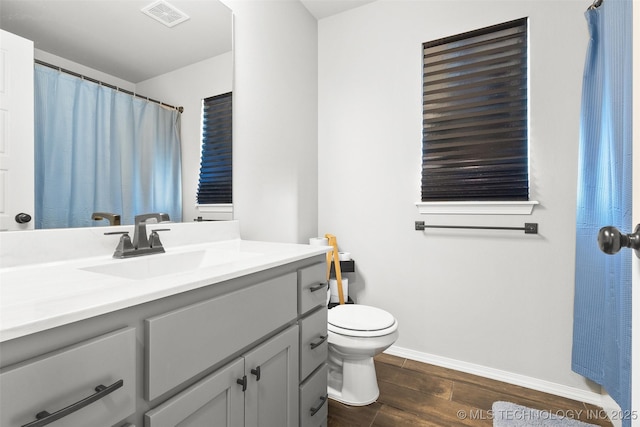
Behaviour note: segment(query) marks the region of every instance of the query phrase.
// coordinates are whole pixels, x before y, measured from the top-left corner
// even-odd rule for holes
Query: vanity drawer
[[[327,315],[327,307],[322,307],[317,311],[300,320],[300,355],[301,359],[300,364],[300,379],[303,380],[320,365],[327,362],[328,352]]]
[[[36,414],[46,411],[56,417],[58,411],[69,408],[67,415],[49,424],[53,427],[111,426],[134,413],[136,397],[135,354],[135,329],[127,328],[89,340],[61,350],[5,368],[0,371],[0,426],[22,426],[36,420]],[[90,396],[95,400],[85,405],[77,403]]]
[[[303,314],[315,307],[319,305],[327,305],[327,278],[326,263],[318,263],[318,264],[298,270],[298,284],[299,288],[298,307],[299,313]]]
[[[146,320],[146,376],[147,380],[146,397],[148,401],[154,399],[208,368],[220,362],[296,318],[296,273],[292,272],[224,295],[163,314]]]
[[[328,371],[327,364],[323,364],[312,376],[299,386],[300,400],[300,427],[315,427],[327,425],[328,411],[327,379]]]

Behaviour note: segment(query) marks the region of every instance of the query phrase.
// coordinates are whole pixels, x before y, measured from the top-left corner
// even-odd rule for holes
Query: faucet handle
[[[134,247],[127,231],[123,232],[118,232],[104,233],[107,234],[122,234],[120,238],[119,242],[113,255],[113,258],[122,258],[126,255],[124,254],[129,252],[134,251]]]
[[[171,231],[171,229],[164,228],[166,229],[155,229],[151,231],[149,238],[149,247],[151,248],[162,249],[162,252],[164,252],[163,246],[161,242],[159,237],[158,232],[165,231]]]

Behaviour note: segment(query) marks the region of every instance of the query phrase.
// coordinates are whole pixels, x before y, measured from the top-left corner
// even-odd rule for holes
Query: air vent
[[[159,0],[141,9],[142,12],[165,25],[168,27],[172,27],[189,19],[190,17],[164,0]]]

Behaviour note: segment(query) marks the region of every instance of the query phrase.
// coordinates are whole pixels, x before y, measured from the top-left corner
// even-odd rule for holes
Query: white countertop
[[[113,259],[111,250],[104,255],[66,259],[0,268],[0,342],[162,298],[282,265],[325,253],[330,247],[296,244],[249,241],[229,237],[229,233],[221,233],[226,240],[213,241],[209,235],[207,241],[177,246],[164,245],[167,253],[148,255],[121,260]],[[97,272],[102,268],[109,270],[115,263],[120,263],[119,267],[127,267],[126,263],[150,264],[149,279],[144,272],[135,271],[137,278],[133,278],[125,272],[123,277]],[[155,268],[161,269],[175,262],[183,253],[186,260],[205,254],[205,260],[196,268],[160,274]],[[4,252],[7,244],[14,243],[9,239],[2,242]]]

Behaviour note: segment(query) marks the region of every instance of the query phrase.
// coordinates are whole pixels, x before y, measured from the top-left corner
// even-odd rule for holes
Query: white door
[[[0,227],[0,231],[29,229],[33,229],[34,201],[34,68],[33,64],[34,52],[33,42],[0,29]]]

